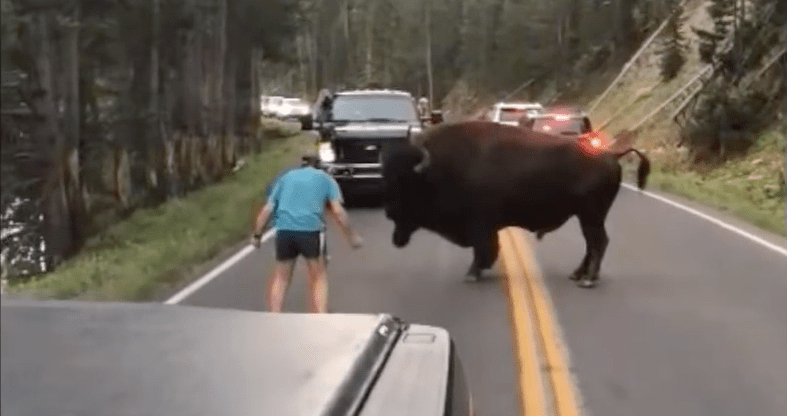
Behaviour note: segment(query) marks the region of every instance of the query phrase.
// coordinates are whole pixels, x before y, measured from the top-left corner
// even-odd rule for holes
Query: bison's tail
[[[650,163],[648,158],[644,154],[637,150],[632,148],[626,150],[615,154],[616,158],[620,158],[628,153],[633,152],[637,154],[640,158],[640,162],[637,173],[637,184],[640,189],[644,189],[647,181],[647,178],[650,172]]]

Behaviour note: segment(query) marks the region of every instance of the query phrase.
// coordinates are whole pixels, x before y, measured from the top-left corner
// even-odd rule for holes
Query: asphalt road
[[[784,416],[787,401],[787,258],[707,221],[636,192],[622,189],[607,221],[610,242],[602,270],[602,283],[593,290],[578,289],[567,277],[581,259],[585,245],[575,219],[536,244],[537,257],[549,288],[587,407],[593,416],[631,415],[733,415]],[[329,228],[331,310],[335,312],[388,312],[414,322],[443,326],[452,333],[465,366],[479,415],[519,415],[517,385],[511,326],[501,280],[498,275],[478,284],[464,284],[461,279],[471,260],[471,253],[427,232],[417,231],[408,247],[398,250],[391,243],[392,224],[375,208],[350,209],[352,221],[365,238],[365,247],[353,252],[336,229]],[[274,250],[270,241],[181,302],[192,305],[264,311],[264,289]],[[308,306],[303,266],[299,266],[284,308],[289,311],[306,311]]]

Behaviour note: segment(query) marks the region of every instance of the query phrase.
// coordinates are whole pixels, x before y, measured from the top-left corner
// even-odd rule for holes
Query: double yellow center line
[[[500,243],[500,263],[503,270],[505,290],[508,296],[510,317],[512,321],[519,369],[520,394],[523,416],[580,416],[581,412],[578,393],[575,389],[569,365],[568,355],[553,312],[539,267],[536,262],[530,238],[521,229],[507,228],[499,231]]]

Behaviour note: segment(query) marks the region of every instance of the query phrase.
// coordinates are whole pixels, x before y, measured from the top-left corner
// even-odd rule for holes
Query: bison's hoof
[[[465,283],[466,282],[471,283],[477,282],[481,280],[481,270],[475,267],[471,267],[467,272],[464,278]]]
[[[569,279],[573,281],[577,281],[581,279],[583,274],[577,273],[576,272],[569,276]]]
[[[468,274],[469,275],[465,275],[463,281],[466,283],[476,283],[480,281],[482,279],[479,277],[481,276]]]
[[[581,288],[592,288],[596,286],[597,282],[596,280],[584,279],[577,281],[577,286]]]
[[[393,243],[396,248],[402,248],[406,246],[409,242],[409,236],[405,236],[394,234],[393,239]]]

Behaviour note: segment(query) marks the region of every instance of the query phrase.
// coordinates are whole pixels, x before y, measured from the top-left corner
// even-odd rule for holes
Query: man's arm
[[[349,223],[348,216],[342,205],[342,197],[340,188],[337,182],[329,175],[323,172],[323,176],[327,189],[326,199],[332,215],[339,224],[348,240],[353,248],[357,248],[361,246],[362,242],[361,238],[352,228]]]
[[[341,227],[353,248],[357,248],[361,246],[362,242],[360,235],[356,232],[354,230],[349,223],[349,219],[347,214],[342,205],[337,198],[329,202],[329,206],[332,213],[337,222]]]
[[[255,246],[259,247],[260,241],[262,234],[263,229],[268,222],[270,218],[273,211],[273,205],[271,201],[268,201],[262,208],[257,216],[252,238],[253,242]]]

